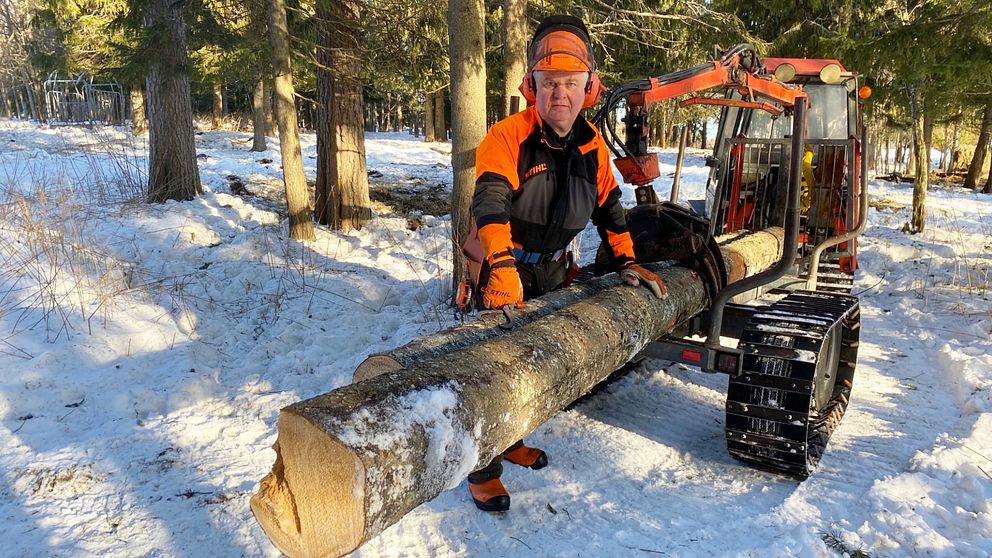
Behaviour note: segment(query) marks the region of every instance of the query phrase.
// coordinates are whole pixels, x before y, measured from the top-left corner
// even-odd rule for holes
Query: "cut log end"
[[[271,472],[262,479],[259,490],[251,499],[250,506],[258,522],[277,548],[291,558],[304,557],[338,557],[353,551],[364,541],[366,520],[364,467],[354,453],[306,419],[291,412],[283,411],[278,420],[279,436],[275,446],[277,458]]]
[[[353,382],[358,382],[381,375],[385,373],[403,369],[403,365],[393,358],[387,355],[372,355],[362,362],[353,374]]]

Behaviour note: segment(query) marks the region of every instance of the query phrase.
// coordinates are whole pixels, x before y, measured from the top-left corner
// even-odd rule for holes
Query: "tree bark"
[[[428,336],[419,338],[401,347],[382,353],[369,356],[354,372],[353,381],[358,382],[389,372],[414,366],[421,360],[435,358],[451,352],[468,348],[478,343],[505,333],[505,318],[499,313],[482,313],[477,320]],[[772,227],[766,230],[751,232],[744,236],[735,234],[717,238],[728,275],[728,282],[733,283],[769,268],[781,258],[784,241],[784,228]],[[577,301],[594,295],[601,289],[597,282],[585,282],[567,289],[561,289],[528,301],[525,308],[514,313],[514,324],[518,327],[549,315]]]
[[[0,86],[0,101],[2,101],[2,105],[4,113],[4,117],[8,118],[12,118],[12,110],[9,99],[7,91],[5,87]]]
[[[147,106],[149,130],[149,177],[147,198],[149,202],[163,202],[167,200],[191,200],[202,192],[196,157],[193,127],[185,27],[181,11],[182,4],[169,0],[154,0],[146,4],[145,27],[162,33],[157,51],[150,58],[147,77]]]
[[[448,16],[452,127],[452,140],[451,161],[453,180],[451,211],[452,233],[452,292],[456,294],[464,278],[464,264],[462,246],[471,228],[470,208],[475,187],[475,152],[486,133],[486,78],[485,55],[485,8],[482,0],[448,0]]]
[[[905,158],[904,155],[904,147],[902,133],[898,133],[896,140],[896,147],[894,157],[894,163],[893,168],[896,169],[895,172],[902,172]]]
[[[516,96],[516,111],[526,107],[518,88],[526,71],[526,52],[528,39],[527,18],[527,0],[503,0],[504,17],[503,22],[503,58],[504,80],[503,105],[502,117],[512,114],[514,105],[513,100]]]
[[[986,153],[992,138],[992,98],[990,98],[986,104],[984,112],[979,136],[975,151],[968,169],[964,184],[965,188],[976,190],[979,188],[978,181],[985,162]]]
[[[885,141],[884,162],[884,168],[883,173],[889,173],[891,154],[891,136],[886,130],[885,137]]]
[[[265,111],[265,106],[267,98],[264,78],[259,77],[254,88],[252,98],[253,143],[250,151],[255,152],[265,151],[267,149],[266,138],[267,125]]]
[[[132,131],[134,135],[141,135],[147,132],[148,126],[145,109],[145,98],[144,91],[138,86],[130,88],[130,98],[132,109],[132,115],[133,127]]]
[[[445,97],[444,88],[434,92],[434,114],[433,112],[434,123],[435,141],[443,142],[448,140],[447,133],[447,127],[445,115]]]
[[[990,166],[990,170],[985,182],[982,192],[986,194],[992,193],[992,166]]]
[[[942,145],[941,154],[938,165],[938,168],[942,170],[945,169],[947,159],[948,151],[948,122],[944,121],[942,128]]]
[[[316,3],[317,14],[316,35],[317,48],[316,87],[317,113],[315,129],[317,165],[314,198],[314,218],[317,223],[329,226],[339,221],[337,210],[335,184],[331,179],[332,167],[335,163],[331,147],[332,143],[331,120],[330,113],[333,95],[331,58],[327,35],[330,31],[329,10],[325,1]],[[363,131],[368,129],[368,125],[371,120],[368,115],[363,115]]]
[[[698,275],[685,268],[646,263],[668,283],[670,296],[662,301],[645,289],[621,285],[615,273],[555,293],[555,308],[507,330],[489,327],[490,336],[462,343],[459,349],[409,359],[398,369],[283,408],[278,419],[277,461],[250,502],[256,518],[277,547],[288,556],[339,556],[353,550],[404,516],[408,511],[462,482],[466,474],[491,459],[589,390],[655,340],[703,310],[708,302],[705,287]],[[468,333],[478,338],[478,327]]]
[[[213,129],[220,129],[223,123],[224,111],[223,86],[219,80],[212,83],[212,114],[211,125]]]
[[[434,94],[431,92],[426,92],[425,95],[424,108],[425,142],[433,142],[437,141],[434,125]]]
[[[962,111],[959,109],[954,123],[953,136],[949,156],[946,165],[945,172],[949,173],[953,170],[957,157],[958,144],[960,129],[960,124],[962,115]]]
[[[278,134],[278,125],[276,121],[274,106],[275,100],[274,85],[274,81],[270,81],[266,78],[264,106],[264,110],[266,125],[266,136],[273,136]]]
[[[669,146],[669,139],[673,132],[673,117],[669,112],[666,105],[662,104],[661,108],[662,118],[662,125],[663,133],[661,138],[660,147],[662,149],[667,149]]]
[[[290,238],[298,240],[315,240],[315,235],[312,223],[307,185],[302,162],[290,59],[289,38],[284,0],[269,0],[269,35],[272,51],[272,63],[275,87],[276,107],[276,118],[278,124],[283,171],[289,215],[289,230]]]
[[[915,172],[912,213],[909,232],[916,233],[924,231],[926,221],[926,198],[929,180],[928,164],[929,160],[929,147],[926,143],[926,136],[924,123],[923,104],[919,92],[914,88],[910,99],[913,127],[913,156]]]
[[[322,15],[318,19],[318,26],[323,28],[321,32],[321,65],[318,69],[318,80],[323,73],[322,85],[318,87],[321,107],[318,107],[318,119],[326,117],[326,125],[317,125],[321,129],[326,128],[327,144],[318,146],[318,167],[323,175],[318,175],[316,214],[317,220],[336,230],[349,231],[362,228],[371,218],[371,211],[364,141],[364,110],[362,100],[361,71],[361,54],[359,42],[359,3],[354,1],[318,2],[318,9]],[[321,142],[322,133],[317,136]]]
[[[403,103],[402,99],[396,98],[396,105],[393,109],[393,116],[396,121],[394,128],[397,132],[402,132],[406,124],[403,120]]]

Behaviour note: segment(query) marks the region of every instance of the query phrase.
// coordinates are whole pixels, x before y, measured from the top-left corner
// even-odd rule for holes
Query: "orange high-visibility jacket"
[[[552,132],[544,132],[537,108],[531,107],[494,124],[476,151],[476,186],[473,202],[473,209],[486,257],[509,247],[504,245],[487,245],[487,238],[511,238],[514,247],[530,252],[551,253],[563,248],[592,220],[603,240],[611,247],[616,266],[634,259],[633,246],[620,201],[621,192],[609,166],[609,152],[599,131],[580,115],[563,151]],[[566,173],[565,188],[559,188],[558,173]]]

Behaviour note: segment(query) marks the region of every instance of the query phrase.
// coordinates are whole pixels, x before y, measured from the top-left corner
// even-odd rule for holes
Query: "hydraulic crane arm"
[[[800,86],[784,84],[763,69],[752,46],[743,44],[715,54],[709,62],[660,76],[625,83],[607,93],[603,106],[592,121],[603,129],[607,143],[616,157],[615,164],[627,183],[642,187],[660,176],[657,158],[647,154],[649,106],[654,103],[716,88],[736,88],[741,92],[742,100],[734,100],[698,97],[687,100],[684,104],[708,104],[729,105],[765,110],[775,115],[791,111],[799,102],[806,103],[807,96]],[[620,141],[613,121],[616,106],[626,98],[625,141]]]

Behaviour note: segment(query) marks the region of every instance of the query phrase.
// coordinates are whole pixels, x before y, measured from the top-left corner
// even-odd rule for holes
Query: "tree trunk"
[[[435,141],[443,142],[448,140],[447,133],[447,128],[445,114],[445,97],[444,88],[434,92],[434,112],[433,116],[434,120]]]
[[[435,358],[448,353],[468,348],[478,343],[505,334],[505,317],[498,313],[482,313],[477,320],[428,336],[419,338],[399,348],[370,356],[360,364],[354,373],[353,382],[363,381],[387,372],[415,366],[419,361]],[[730,284],[769,268],[781,258],[784,241],[784,228],[772,227],[761,231],[750,232],[746,235],[733,234],[718,238],[723,260],[727,269]],[[528,301],[525,308],[514,313],[514,325],[518,327],[549,315],[577,301],[593,296],[602,289],[598,282],[585,282],[567,289],[561,289]]]
[[[182,4],[169,0],[154,0],[146,3],[145,28],[159,32],[158,50],[149,57],[146,92],[149,132],[149,165],[147,198],[149,202],[163,202],[167,200],[191,200],[202,192],[194,141],[189,77],[186,71],[189,65],[186,47],[186,35],[184,22],[181,12]]]
[[[130,98],[132,109],[133,135],[141,135],[147,132],[148,126],[145,108],[145,97],[144,92],[139,85],[130,89]]]
[[[278,132],[278,125],[276,121],[274,106],[275,100],[274,81],[269,81],[269,79],[265,78],[266,83],[265,86],[264,110],[266,126],[265,134],[268,136],[275,136]]]
[[[211,125],[213,129],[220,129],[223,124],[224,112],[223,89],[223,84],[219,81],[215,81],[212,86],[212,114]]]
[[[910,175],[915,176],[917,166],[916,165],[916,155],[915,150],[916,146],[915,125],[915,118],[913,124],[914,128],[911,133],[910,142],[908,146],[909,154],[906,164],[905,170],[903,174],[910,176]]]
[[[965,188],[976,190],[979,188],[978,181],[984,166],[986,154],[992,137],[992,97],[986,102],[978,142],[968,170],[964,184]]]
[[[926,222],[926,200],[929,178],[928,168],[929,150],[926,141],[922,100],[918,91],[914,87],[910,101],[913,126],[913,159],[915,163],[915,172],[912,213],[909,231],[915,234],[924,230]]]
[[[893,172],[902,172],[905,158],[904,157],[904,151],[902,133],[898,133],[896,140],[896,147],[894,156],[893,167],[896,170]]]
[[[673,120],[673,115],[671,115],[664,104],[660,107],[662,114],[662,124],[663,132],[661,137],[660,148],[666,150],[669,146],[669,139],[673,132],[674,123]]]
[[[276,110],[283,170],[289,216],[289,237],[296,240],[315,240],[315,235],[312,223],[307,185],[302,162],[290,58],[289,38],[284,0],[269,0],[269,35],[272,52],[272,64],[275,86]]]
[[[39,122],[44,122],[44,115],[43,111],[44,95],[39,95],[32,76],[32,72],[29,72],[28,69],[22,66],[20,69],[21,77],[24,86],[24,90],[27,107],[30,112],[29,117]]]
[[[265,151],[267,148],[266,141],[267,121],[266,123],[265,107],[267,96],[265,86],[265,80],[260,76],[256,83],[252,97],[253,144],[250,151],[257,152]]]
[[[330,111],[333,97],[331,56],[327,36],[333,23],[329,21],[330,12],[326,2],[318,2],[316,6],[317,12],[316,39],[317,45],[316,89],[317,113],[315,129],[316,135],[316,151],[317,163],[314,199],[314,218],[317,223],[328,226],[339,221],[337,210],[335,184],[332,180],[332,168],[336,163],[331,149],[332,139]],[[363,117],[363,132],[368,129],[371,119],[367,112]]]
[[[958,143],[960,130],[960,124],[962,115],[962,111],[959,109],[954,125],[952,141],[949,155],[945,172],[952,172],[957,158]]]
[[[395,124],[394,128],[396,132],[403,132],[405,127],[404,117],[403,110],[403,104],[400,99],[397,99],[394,110]]]
[[[430,92],[426,92],[424,96],[425,97],[424,106],[424,116],[425,142],[433,142],[437,141],[434,125],[434,94]]]
[[[371,219],[371,212],[364,140],[364,109],[362,99],[361,70],[361,54],[359,42],[359,2],[349,1],[318,3],[321,45],[319,49],[321,64],[318,68],[319,95],[318,119],[326,118],[326,124],[317,125],[323,131],[318,134],[318,173],[316,219],[336,230],[348,231],[359,229]],[[379,110],[380,118],[389,116],[386,110]],[[320,140],[326,133],[326,145]]]
[[[518,111],[526,107],[518,88],[526,71],[526,54],[528,39],[527,10],[527,0],[503,0],[504,17],[503,22],[503,62],[504,76],[503,109],[501,117],[507,116],[513,113],[514,103],[513,99],[517,98],[515,106]]]
[[[475,188],[475,150],[486,134],[486,81],[485,58],[485,9],[483,0],[449,0],[448,9],[449,50],[452,115],[452,140],[451,161],[453,180],[451,211],[452,233],[452,280],[453,292],[457,293],[464,277],[464,265],[462,247],[472,226],[470,212],[472,199]]]
[[[2,100],[2,104],[4,113],[4,117],[8,118],[12,118],[12,111],[7,91],[5,87],[0,87],[0,100]]]
[[[22,119],[26,118],[25,114],[26,114],[24,103],[21,92],[17,89],[15,89],[14,98],[14,102],[16,106],[17,112],[17,118]]]
[[[876,127],[874,132],[869,140],[872,147],[869,152],[870,156],[868,163],[868,169],[873,172],[877,172],[877,168],[881,157],[882,144],[880,134],[880,130]]]
[[[982,192],[986,194],[992,193],[992,166],[990,166],[990,170],[988,175],[984,186]]]
[[[277,547],[288,556],[338,556],[350,552],[403,517],[410,510],[462,482],[467,473],[485,463],[543,423],[630,360],[652,340],[659,338],[704,309],[708,301],[703,280],[686,268],[647,264],[667,282],[670,297],[658,300],[646,289],[621,285],[615,273],[554,293],[557,307],[505,331],[497,327],[485,328],[489,336],[410,359],[392,371],[283,408],[278,419],[277,460],[250,503],[256,518]],[[468,336],[479,338],[480,328],[465,326],[456,329],[472,329]],[[413,413],[414,408],[430,412]]]
[[[941,154],[938,166],[941,170],[945,169],[947,159],[948,155],[948,122],[944,121],[942,128],[942,145]]]
[[[332,82],[333,91],[331,110],[331,148],[336,164],[332,167],[331,179],[336,184],[338,193],[337,206],[338,222],[332,223],[332,227],[346,232],[360,228],[371,219],[371,210],[365,150],[361,74],[361,61],[359,3],[353,0],[330,2],[336,24],[328,35],[332,66],[335,71]]]
[[[891,136],[887,130],[885,136],[885,150],[883,156],[884,166],[883,173],[888,173],[890,168],[891,148]]]

